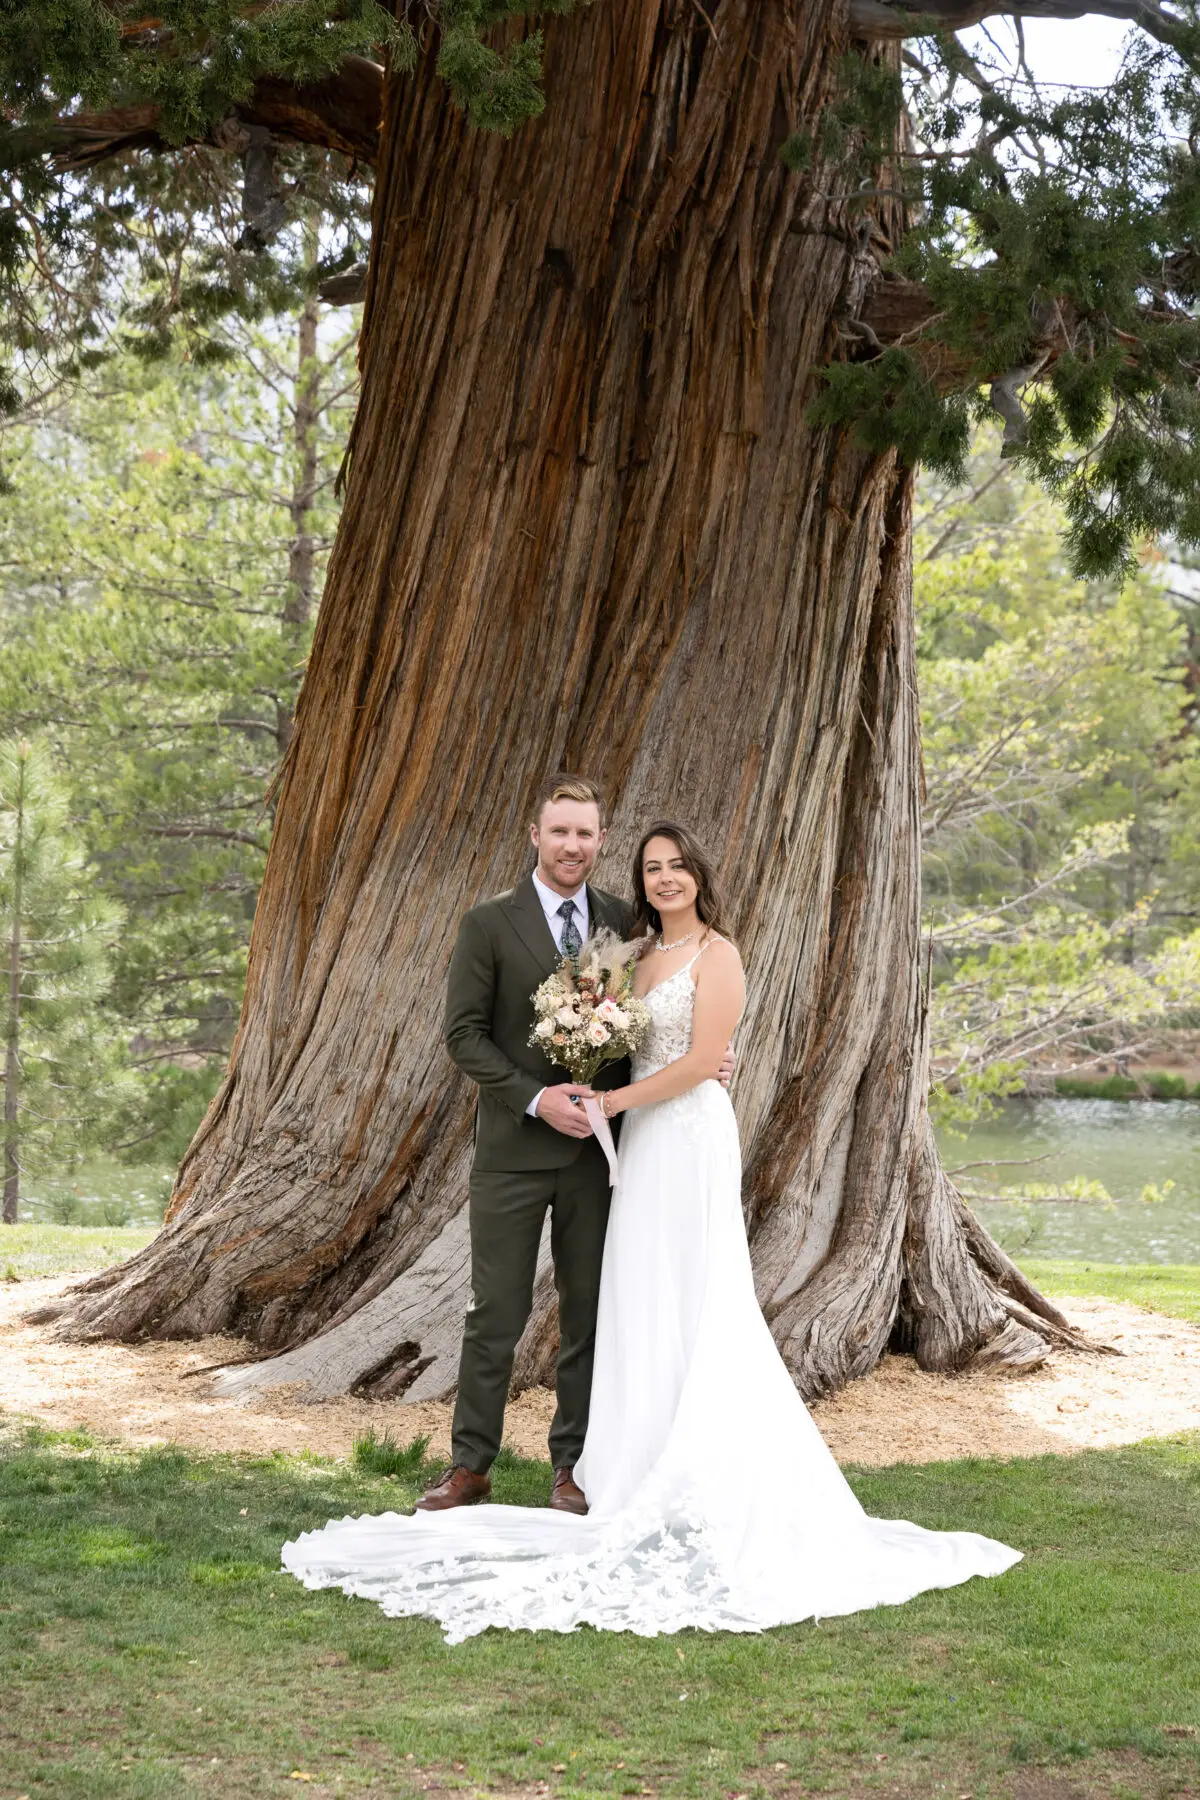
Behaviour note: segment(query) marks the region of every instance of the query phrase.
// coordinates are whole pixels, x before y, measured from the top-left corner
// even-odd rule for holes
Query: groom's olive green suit
[[[486,1472],[500,1447],[504,1412],[516,1344],[529,1318],[540,1238],[547,1208],[551,1210],[551,1240],[559,1305],[560,1339],[556,1378],[558,1404],[549,1439],[554,1466],[572,1466],[580,1454],[587,1425],[601,1264],[609,1203],[608,1163],[594,1138],[571,1138],[525,1111],[542,1088],[571,1079],[529,1041],[534,1021],[532,994],[561,958],[530,876],[513,889],[470,910],[462,920],[449,971],[444,1036],[453,1061],[478,1087],[475,1152],[470,1182],[472,1295],[464,1332],[452,1442],[453,1461],[477,1472]],[[588,885],[589,932],[605,926],[625,938],[632,927],[631,905]],[[628,1063],[608,1064],[593,1085],[619,1087],[629,1080]]]

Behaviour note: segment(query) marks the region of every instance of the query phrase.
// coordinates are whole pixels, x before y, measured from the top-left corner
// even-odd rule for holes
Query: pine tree
[[[73,256],[87,277],[13,310],[33,348],[48,317],[89,356],[108,316],[88,246],[143,203],[147,158],[190,141],[201,159],[240,158],[244,243],[201,282],[205,305],[255,304],[297,264],[288,140],[373,160],[374,191],[361,349],[362,396],[350,443],[342,520],[281,780],[240,1025],[225,1082],[181,1167],[168,1227],[152,1248],[71,1299],[69,1328],[97,1333],[239,1330],[287,1354],[265,1377],[428,1397],[451,1387],[466,1290],[465,1187],[471,1100],[440,1049],[437,995],[458,913],[520,874],[529,799],[549,766],[587,765],[612,793],[612,884],[646,815],[682,810],[720,856],[754,981],[736,1095],[747,1162],[744,1201],[761,1302],[785,1359],[810,1394],[868,1370],[891,1341],[932,1367],[1035,1362],[1066,1324],[978,1228],[939,1167],[926,1108],[927,1023],[919,922],[919,746],[911,591],[910,512],[914,463],[960,466],[974,411],[997,408],[1014,452],[1064,495],[1080,568],[1118,567],[1147,529],[1197,536],[1197,20],[1193,4],[1108,3],[1145,27],[1110,93],[1044,100],[979,68],[952,31],[997,7],[945,0],[917,14],[886,0],[636,0],[536,6],[457,0],[385,15],[367,1],[238,11],[177,0],[163,12],[28,0],[36,30],[7,38],[0,87],[27,135],[8,263],[17,284],[34,186],[54,227],[41,252],[52,273]],[[118,204],[87,210],[85,170],[125,156]],[[518,1373],[543,1374],[554,1342],[547,1286]],[[182,284],[163,279],[163,331],[183,312]]]
[[[101,1004],[110,980],[111,940],[120,922],[119,909],[97,892],[93,875],[69,826],[65,799],[46,750],[25,739],[0,742],[0,926],[4,949],[4,1163],[3,1222],[16,1223],[23,1175],[39,1167],[61,1169],[89,1145],[98,1122],[113,1102],[121,1061]]]
[[[240,1010],[251,922],[270,837],[269,788],[287,744],[338,508],[333,492],[354,393],[354,321],[327,318],[318,338],[317,300],[311,294],[271,322],[224,321],[222,329],[234,356],[214,366],[171,358],[148,365],[128,352],[64,393],[36,424],[13,422],[3,434],[13,489],[0,510],[0,735],[33,735],[50,747],[67,789],[71,811],[99,883],[124,910],[107,1005],[131,1050],[128,1116],[115,1122],[114,1142],[142,1160],[179,1161],[220,1080]]]

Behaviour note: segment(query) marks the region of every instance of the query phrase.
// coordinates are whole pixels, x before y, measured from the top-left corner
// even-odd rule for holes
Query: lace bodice
[[[690,971],[697,958],[693,959],[651,989],[643,998],[651,1014],[651,1026],[641,1046],[632,1059],[632,1078],[635,1082],[646,1078],[687,1053],[691,1046],[695,990]]]

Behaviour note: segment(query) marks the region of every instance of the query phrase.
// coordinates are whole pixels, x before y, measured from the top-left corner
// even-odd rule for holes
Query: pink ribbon
[[[609,1170],[610,1187],[615,1184],[618,1169],[616,1149],[609,1122],[601,1110],[599,1102],[594,1099],[584,1098],[582,1103],[594,1133],[607,1159]]]

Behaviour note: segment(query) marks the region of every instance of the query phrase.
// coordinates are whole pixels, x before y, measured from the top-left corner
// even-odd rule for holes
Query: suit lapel
[[[514,889],[506,907],[507,917],[543,974],[549,975],[558,965],[561,959],[531,877],[527,875]]]
[[[589,910],[589,930],[593,931],[599,926],[607,927],[619,936],[623,936],[622,923],[612,896],[589,885],[587,889]]]
[[[587,889],[589,924],[589,935],[601,926],[613,929],[611,917],[606,902],[606,897],[602,891],[594,888],[589,883]]]

